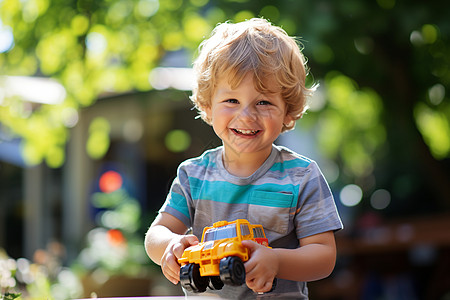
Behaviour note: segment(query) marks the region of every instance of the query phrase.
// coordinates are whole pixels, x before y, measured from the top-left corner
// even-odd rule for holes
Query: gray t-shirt
[[[299,239],[323,232],[339,230],[343,228],[329,187],[315,162],[284,147],[273,145],[271,154],[259,169],[251,176],[243,178],[232,175],[224,168],[222,158],[223,146],[205,152],[202,156],[185,161],[179,166],[177,176],[173,183],[165,203],[160,211],[168,213],[178,218],[201,240],[203,228],[221,220],[232,221],[245,218],[254,224],[262,224],[271,247],[292,249],[299,248]],[[253,299],[265,297],[278,297],[286,299],[307,299],[307,290],[306,283],[278,279],[277,287],[273,292],[258,296],[245,285],[238,287],[225,286],[222,290],[213,292],[224,298],[233,299]]]

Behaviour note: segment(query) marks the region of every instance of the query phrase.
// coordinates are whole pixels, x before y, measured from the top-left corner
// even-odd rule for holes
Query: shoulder
[[[275,146],[275,147],[279,154],[276,164],[282,164],[286,168],[290,169],[292,168],[299,169],[303,169],[305,170],[318,167],[315,161],[305,156],[299,154],[290,149],[283,146]]]
[[[222,153],[222,147],[216,147],[218,148],[211,149],[206,151],[201,155],[197,157],[191,158],[184,161],[180,164],[178,168],[178,172],[191,173],[196,173],[216,168],[216,164],[217,158]]]

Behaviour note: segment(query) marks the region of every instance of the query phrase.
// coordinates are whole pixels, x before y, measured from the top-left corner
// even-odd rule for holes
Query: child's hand
[[[175,238],[170,242],[166,248],[164,253],[161,259],[161,265],[162,271],[165,277],[175,285],[179,282],[180,278],[180,265],[178,262],[178,260],[182,255],[185,249],[191,246],[198,244],[199,242],[197,237],[193,235],[182,235]]]
[[[246,277],[246,285],[256,293],[269,292],[272,288],[273,281],[278,272],[279,265],[276,253],[271,249],[248,240],[244,240],[242,243],[250,252],[250,259],[245,263]]]

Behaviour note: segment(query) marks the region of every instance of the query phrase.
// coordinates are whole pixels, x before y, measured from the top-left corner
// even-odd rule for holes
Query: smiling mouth
[[[247,136],[253,136],[257,135],[260,131],[261,130],[253,130],[237,129],[234,128],[231,130],[237,134]]]

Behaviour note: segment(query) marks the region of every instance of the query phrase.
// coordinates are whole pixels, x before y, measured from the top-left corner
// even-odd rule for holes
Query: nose
[[[246,120],[253,121],[257,119],[257,113],[255,108],[250,105],[246,106],[244,106],[239,114],[239,117]]]

